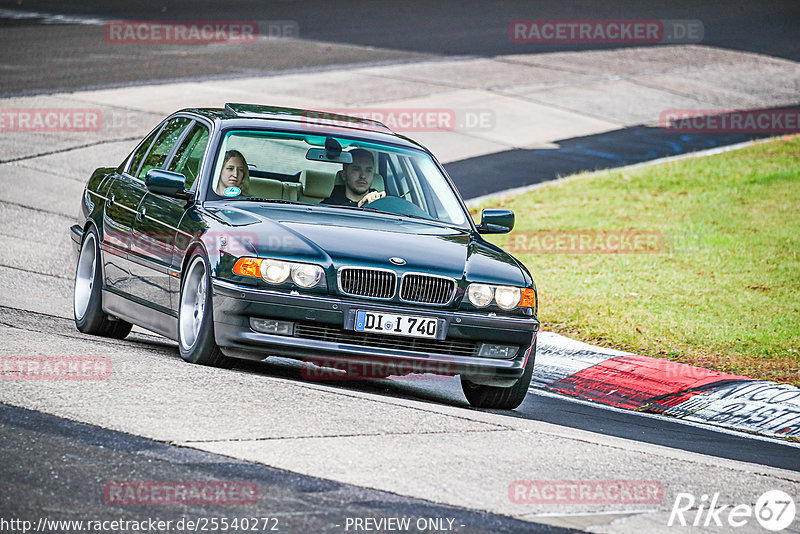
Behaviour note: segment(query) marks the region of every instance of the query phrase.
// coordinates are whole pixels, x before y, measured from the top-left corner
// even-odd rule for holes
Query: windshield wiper
[[[360,211],[365,210],[376,212],[380,212],[381,211],[374,208],[353,206],[348,205],[334,204],[326,204],[318,203],[316,204],[310,204],[312,205],[329,208],[338,208],[343,209],[356,210]]]
[[[308,203],[297,201],[282,199],[267,198],[257,197],[238,197],[237,200],[242,200],[264,202],[276,203],[289,204],[300,204],[307,205]]]

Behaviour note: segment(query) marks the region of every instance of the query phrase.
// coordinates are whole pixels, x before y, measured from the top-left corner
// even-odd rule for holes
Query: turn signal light
[[[536,308],[536,294],[534,289],[530,288],[524,288],[518,305],[520,307],[525,307]]]
[[[261,278],[261,273],[260,268],[261,260],[256,258],[243,257],[238,259],[232,269],[235,274],[243,276]]]

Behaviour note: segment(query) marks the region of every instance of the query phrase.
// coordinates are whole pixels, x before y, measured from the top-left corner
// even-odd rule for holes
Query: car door
[[[118,171],[112,177],[106,195],[101,241],[103,268],[106,288],[114,292],[131,296],[130,279],[130,271],[128,263],[128,256],[130,251],[132,232],[137,207],[145,195],[144,183],[135,177],[140,166],[154,141],[164,126],[163,122],[142,142]]]
[[[178,225],[189,203],[184,199],[173,198],[147,191],[139,206],[133,227],[130,258],[133,289],[135,295],[157,310],[174,315],[176,306],[172,302],[170,279],[176,271],[172,265],[175,240],[178,236]],[[161,168],[186,175],[187,180],[187,191],[191,188],[198,174],[209,136],[209,128],[201,122],[188,119],[183,128],[171,130],[161,137],[162,145],[157,140],[140,173],[143,180],[150,168]]]
[[[190,129],[168,166],[168,170],[182,174],[186,177],[186,191],[195,192],[200,183],[199,176],[201,175],[203,162],[208,156],[208,149],[211,127],[198,121]],[[195,236],[185,231],[195,225],[185,225],[186,209],[181,214],[181,220],[173,219],[167,222],[177,227],[174,241],[169,244],[172,249],[172,257],[170,283],[170,288],[172,308],[177,314],[180,290],[182,261],[185,251]]]

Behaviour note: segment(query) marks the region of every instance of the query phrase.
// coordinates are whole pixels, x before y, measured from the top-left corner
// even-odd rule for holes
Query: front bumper
[[[73,246],[73,250],[77,256],[80,251],[80,246],[82,242],[84,232],[81,226],[75,224],[70,227],[70,236]]]
[[[259,360],[271,355],[276,355],[316,362],[365,366],[383,362],[396,374],[431,372],[436,374],[465,375],[477,382],[498,385],[510,385],[523,374],[539,327],[538,321],[532,318],[496,316],[439,309],[422,306],[398,306],[374,301],[257,289],[212,279],[215,338],[222,351],[228,356]],[[435,317],[439,318],[441,327],[438,340],[412,347],[384,342],[389,338],[380,334],[365,335],[352,331],[356,310],[362,310]],[[256,332],[250,326],[250,317],[284,320],[321,328],[338,335],[319,335],[315,338],[281,335]],[[519,349],[512,359],[498,359],[478,356],[473,354],[439,352],[437,346],[448,346],[451,342],[460,345],[483,342],[518,345]],[[382,341],[376,344],[370,343],[369,339]]]

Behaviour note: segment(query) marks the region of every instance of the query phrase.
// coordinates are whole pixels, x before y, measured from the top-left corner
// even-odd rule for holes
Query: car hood
[[[241,246],[262,257],[272,257],[330,265],[336,268],[346,265],[394,269],[400,275],[406,272],[421,272],[468,280],[502,284],[525,285],[527,280],[516,261],[509,254],[480,238],[478,234],[466,229],[455,228],[404,217],[380,215],[370,212],[332,208],[285,205],[273,206],[241,202],[229,204],[215,214],[236,229],[230,232],[242,242]],[[401,265],[393,264],[391,257],[406,262]]]

